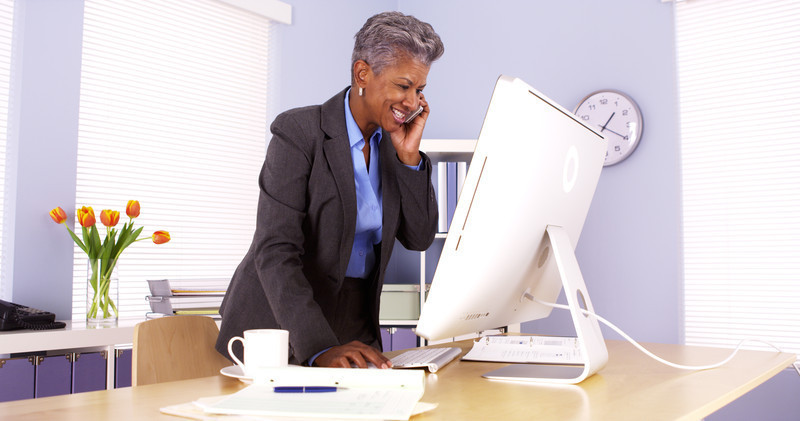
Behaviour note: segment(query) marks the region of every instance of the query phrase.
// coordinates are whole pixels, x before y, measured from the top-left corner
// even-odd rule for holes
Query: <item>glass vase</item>
[[[87,324],[95,326],[116,325],[118,318],[118,311],[117,307],[119,292],[119,268],[116,261],[112,261],[100,259],[93,260],[88,258],[87,265],[87,287],[86,316]]]

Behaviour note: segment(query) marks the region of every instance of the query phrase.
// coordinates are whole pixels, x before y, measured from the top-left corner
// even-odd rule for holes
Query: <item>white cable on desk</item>
[[[755,339],[744,339],[740,341],[730,356],[720,362],[710,365],[696,366],[692,366],[677,364],[671,362],[663,359],[654,354],[645,348],[612,323],[601,316],[584,309],[579,310],[586,315],[592,316],[615,331],[641,351],[653,359],[671,367],[686,370],[703,370],[717,368],[729,362],[738,352],[743,344],[747,342],[759,342],[775,348],[779,352],[783,351],[775,345],[766,341]],[[528,298],[540,304],[559,309],[570,310],[570,306],[547,302],[536,299],[535,297],[529,296]],[[800,372],[796,363],[794,366],[800,375]]]

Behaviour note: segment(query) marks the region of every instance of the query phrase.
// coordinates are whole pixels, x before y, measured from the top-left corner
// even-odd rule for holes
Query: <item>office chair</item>
[[[134,386],[218,375],[221,368],[231,365],[230,361],[217,352],[214,347],[219,331],[213,318],[202,316],[172,316],[149,320],[137,324],[134,329],[133,339],[132,384]]]

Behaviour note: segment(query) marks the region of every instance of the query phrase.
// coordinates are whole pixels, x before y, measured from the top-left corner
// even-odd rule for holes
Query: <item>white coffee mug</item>
[[[245,375],[253,377],[259,369],[275,367],[284,367],[288,365],[288,343],[289,333],[287,330],[275,329],[253,329],[244,331],[244,337],[236,336],[231,338],[228,343],[228,351],[233,361],[241,367]],[[232,345],[236,340],[241,341],[244,349],[243,356],[244,362],[240,361],[233,352]]]

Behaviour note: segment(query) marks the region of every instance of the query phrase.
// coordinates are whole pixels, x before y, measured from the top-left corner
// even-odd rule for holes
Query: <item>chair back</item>
[[[220,369],[233,363],[216,351],[215,344],[220,330],[213,318],[204,316],[182,315],[158,318],[139,323],[134,327],[132,362],[132,386],[212,376],[219,373]]]

